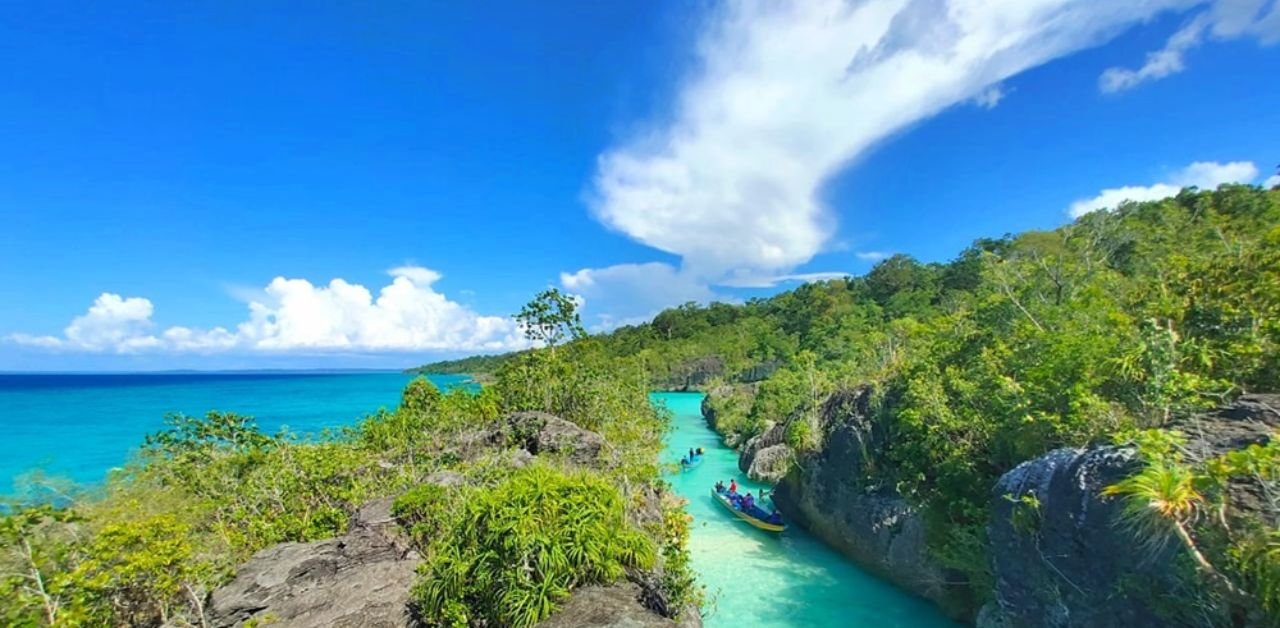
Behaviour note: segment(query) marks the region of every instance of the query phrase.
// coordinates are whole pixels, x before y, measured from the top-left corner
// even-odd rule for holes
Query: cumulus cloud
[[[688,302],[707,302],[715,300],[729,300],[725,296],[719,295],[706,284],[688,273],[666,263],[654,262],[641,264],[623,264],[600,268],[585,268],[572,273],[562,273],[560,279],[563,287],[582,298],[584,305],[597,313],[592,328],[601,330],[646,321],[667,306]]]
[[[752,278],[787,276],[827,247],[836,230],[835,220],[822,201],[821,188],[832,176],[887,137],[959,103],[995,106],[1004,93],[1003,82],[1027,69],[1104,42],[1133,25],[1166,10],[1186,10],[1197,0],[1147,0],[1143,2],[1100,2],[1096,0],[1020,0],[1012,3],[983,0],[809,0],[802,2],[737,2],[724,4],[707,22],[695,48],[696,64],[678,88],[676,100],[662,122],[604,151],[599,157],[591,195],[591,212],[605,225],[643,244],[680,257],[680,269],[671,271],[706,285],[726,285]]]
[[[1099,78],[1099,89],[1105,93],[1113,93],[1129,89],[1148,81],[1161,79],[1184,70],[1186,53],[1199,46],[1208,38],[1224,40],[1252,37],[1265,45],[1280,42],[1280,2],[1273,0],[1219,0],[1211,3],[1169,38],[1162,49],[1148,53],[1144,64],[1136,69],[1117,67],[1107,69]]]
[[[1137,202],[1158,200],[1175,196],[1185,187],[1192,186],[1203,189],[1214,189],[1225,183],[1251,183],[1258,177],[1258,168],[1251,161],[1223,162],[1196,162],[1172,174],[1167,181],[1145,186],[1127,186],[1102,190],[1097,196],[1073,202],[1066,212],[1074,219],[1096,210],[1114,208],[1127,200]]]
[[[1262,185],[1265,188],[1269,189],[1280,185],[1280,174],[1276,174],[1278,175],[1273,175],[1267,178]]]
[[[11,335],[10,340],[25,345],[56,349],[99,352],[134,353],[150,350],[209,352],[237,350],[286,352],[299,349],[344,352],[459,350],[503,350],[525,346],[517,324],[508,317],[482,316],[432,289],[441,276],[428,268],[406,266],[388,270],[392,282],[380,288],[376,297],[368,288],[339,278],[319,287],[304,279],[275,278],[260,294],[249,295],[248,318],[232,330],[221,327],[203,330],[175,325],[157,333],[152,318],[154,307],[148,299],[106,293],[97,298],[87,313],[72,320],[61,336]]]

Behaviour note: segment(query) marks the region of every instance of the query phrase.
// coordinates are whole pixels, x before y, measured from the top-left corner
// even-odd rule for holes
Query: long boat
[[[714,499],[738,518],[759,529],[771,532],[784,532],[787,526],[783,523],[771,523],[765,519],[769,515],[757,507],[753,507],[750,512],[744,512],[736,508],[728,497],[727,493],[719,492],[712,488],[711,492]]]

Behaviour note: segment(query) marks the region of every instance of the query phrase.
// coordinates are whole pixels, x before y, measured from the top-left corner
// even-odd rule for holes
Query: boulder
[[[544,412],[516,412],[505,419],[506,425],[503,431],[508,437],[508,444],[514,444],[523,448],[533,455],[552,453],[565,455],[572,463],[587,466],[599,466],[600,453],[606,446],[604,438],[597,433],[580,427],[573,423]]]
[[[333,539],[308,543],[284,543],[260,551],[240,567],[234,580],[211,593],[207,606],[208,624],[215,627],[243,626],[248,622],[269,622],[274,626],[305,627],[397,627],[409,625],[408,600],[419,558],[400,535],[391,512],[391,498],[369,503],[358,512],[347,535]]]
[[[1102,497],[1101,490],[1136,471],[1141,463],[1132,447],[1100,446],[1086,449],[1059,449],[1024,463],[1003,475],[992,493],[992,517],[988,530],[996,599],[981,612],[982,626],[1034,627],[1083,627],[1122,626],[1140,628],[1174,625],[1180,620],[1169,616],[1170,600],[1189,594],[1174,565],[1181,552],[1174,543],[1154,554],[1144,550],[1119,520],[1120,501]],[[1188,435],[1187,452],[1195,462],[1253,444],[1266,443],[1280,426],[1280,395],[1248,395],[1221,408],[1180,420],[1170,426]],[[1277,515],[1263,498],[1261,486],[1242,481],[1232,484],[1227,516],[1261,518],[1273,522]]]
[[[543,628],[651,628],[683,626],[689,628],[701,627],[701,622],[695,612],[684,612],[680,622],[664,617],[651,611],[642,604],[642,588],[630,581],[608,586],[589,586],[575,590],[567,602],[548,619],[538,625]]]
[[[545,412],[527,411],[513,413],[485,427],[464,432],[455,437],[447,451],[460,460],[473,460],[496,449],[516,448],[510,459],[513,466],[519,468],[527,465],[533,456],[551,453],[564,454],[576,465],[601,466],[600,452],[605,448],[605,439],[597,433],[580,427],[575,424]]]
[[[838,391],[824,402],[818,419],[824,445],[815,451],[802,453],[775,490],[774,501],[789,520],[805,528],[861,566],[910,591],[933,601],[954,615],[960,616],[968,612],[954,604],[950,582],[958,581],[931,557],[927,548],[923,516],[891,488],[875,485],[871,471],[885,447],[885,431],[871,407],[869,388],[863,388]]]
[[[785,424],[775,424],[760,434],[750,439],[742,446],[739,458],[739,469],[755,480],[776,484],[784,477],[793,458],[793,450],[784,442]]]

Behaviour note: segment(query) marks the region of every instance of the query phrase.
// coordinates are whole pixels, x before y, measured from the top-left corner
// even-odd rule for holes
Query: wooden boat
[[[783,532],[786,528],[785,523],[772,523],[766,520],[769,515],[757,507],[753,507],[750,512],[744,512],[736,508],[729,498],[726,492],[718,492],[713,488],[711,492],[714,499],[738,518],[759,529],[771,532]]]

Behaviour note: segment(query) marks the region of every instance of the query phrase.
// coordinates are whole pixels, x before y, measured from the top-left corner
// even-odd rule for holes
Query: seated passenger
[[[724,486],[723,481],[718,481],[715,485],[715,492],[720,493],[724,492]]]

